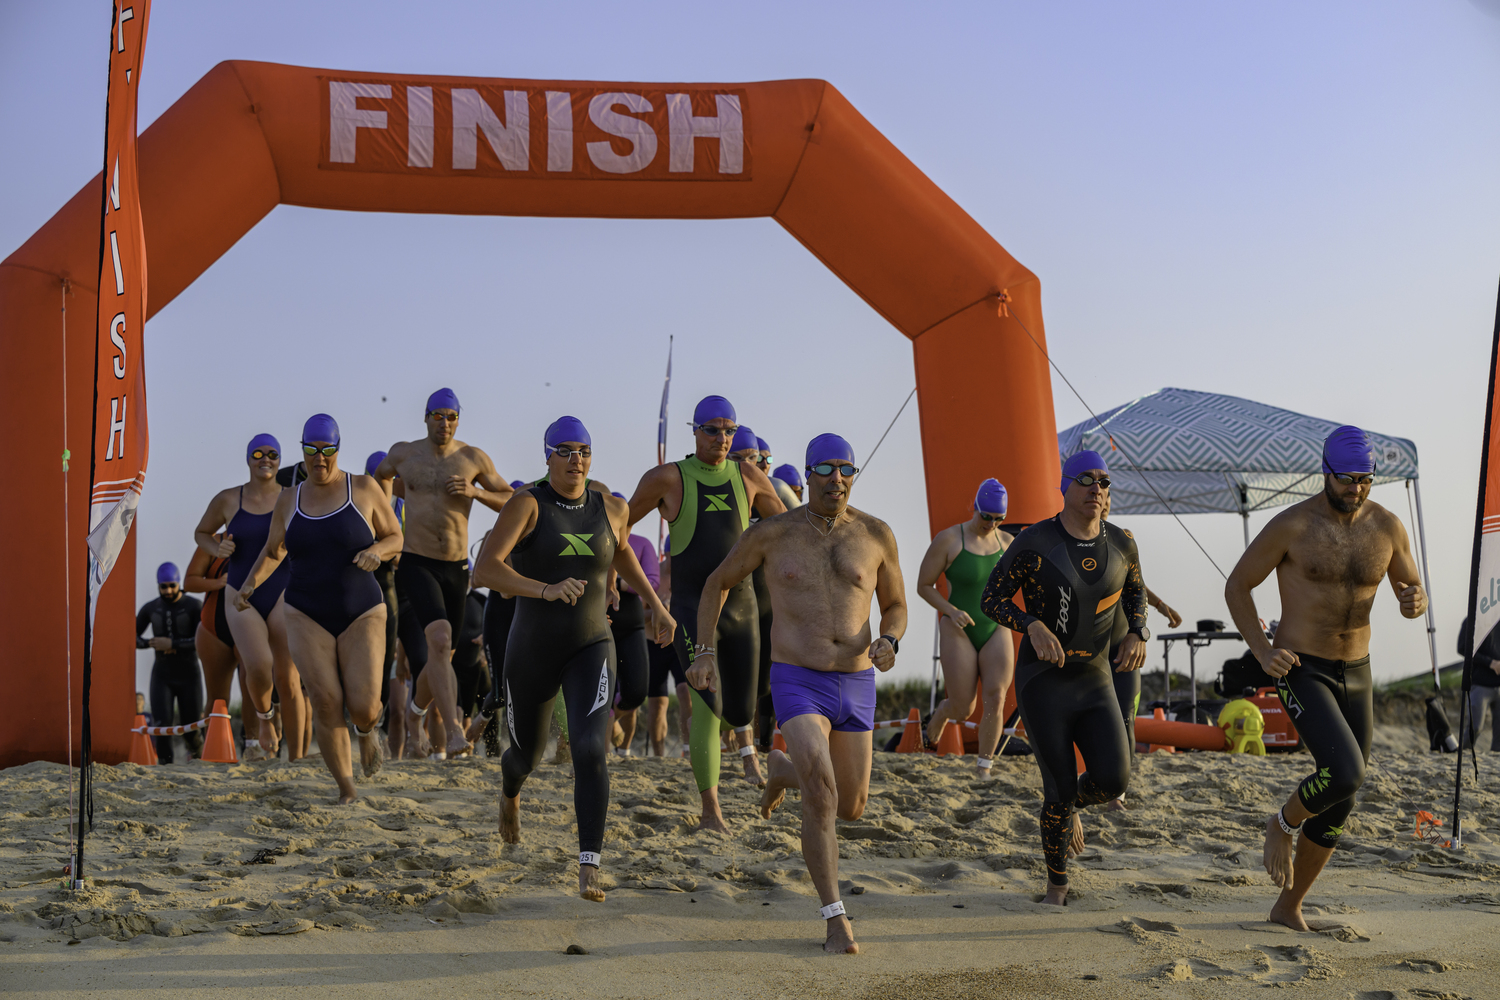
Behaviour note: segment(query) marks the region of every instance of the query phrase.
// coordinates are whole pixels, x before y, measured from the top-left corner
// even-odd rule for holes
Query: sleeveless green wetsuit
[[[945,572],[949,586],[948,601],[969,614],[975,623],[964,629],[976,651],[983,647],[999,626],[981,610],[982,594],[994,568],[1005,552],[1003,547],[992,554],[983,556],[972,553],[963,546],[963,526],[960,524],[961,550]]]

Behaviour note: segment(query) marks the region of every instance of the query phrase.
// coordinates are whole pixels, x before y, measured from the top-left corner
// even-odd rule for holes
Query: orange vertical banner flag
[[[90,608],[125,544],[144,485],[148,458],[148,435],[143,347],[143,334],[147,303],[147,261],[139,193],[137,159],[137,99],[151,0],[116,0],[111,34],[98,286],[88,548],[90,552]]]

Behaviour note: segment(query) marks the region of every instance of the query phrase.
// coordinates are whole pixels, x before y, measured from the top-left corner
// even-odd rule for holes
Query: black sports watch
[[[1151,630],[1147,626],[1143,626],[1137,629],[1130,629],[1127,634],[1135,634],[1139,636],[1142,641],[1149,641],[1151,637]]]
[[[893,648],[893,653],[899,653],[899,641],[894,637],[888,634],[883,634],[878,637],[888,640],[891,644]]]

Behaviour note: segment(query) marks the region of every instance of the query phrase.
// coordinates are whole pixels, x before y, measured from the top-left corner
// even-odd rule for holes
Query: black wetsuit
[[[771,667],[771,633],[773,617],[769,589],[766,582],[764,565],[753,570],[752,581],[757,599],[759,642],[759,670],[758,674],[756,719],[758,730],[758,741],[762,749],[767,751],[771,748],[773,736],[774,705],[769,686],[769,679]]]
[[[693,645],[698,641],[715,646],[720,683],[717,691],[691,689],[694,711],[690,742],[693,768],[700,793],[717,785],[720,752],[717,726],[706,728],[699,709],[705,705],[714,716],[736,729],[750,725],[756,712],[760,658],[759,612],[752,580],[748,576],[728,592],[714,638],[696,636],[699,602],[708,576],[718,567],[748,526],[751,510],[739,463],[731,461],[713,467],[691,455],[676,463],[682,479],[682,503],[677,518],[670,522],[672,563],[671,614],[679,626],[674,643],[682,671],[691,666]]]
[[[463,630],[455,637],[452,664],[457,682],[457,705],[461,715],[470,717],[474,714],[481,684],[480,643],[482,637],[486,602],[483,594],[472,589],[467,596]]]
[[[619,608],[611,613],[611,630],[616,649],[619,687],[617,708],[624,713],[638,709],[647,696],[651,668],[645,625],[644,605],[641,596],[621,586],[619,590]]]
[[[1319,768],[1299,784],[1297,793],[1302,804],[1316,815],[1303,822],[1303,834],[1312,842],[1329,849],[1335,847],[1364,779],[1373,731],[1372,685],[1369,656],[1354,661],[1335,661],[1298,652],[1300,664],[1275,682],[1277,692],[1300,738],[1312,754]]]
[[[1135,542],[1129,532],[1104,522],[1099,536],[1092,540],[1075,539],[1055,516],[1023,530],[993,570],[981,603],[984,613],[1003,626],[1023,634],[1018,654],[1015,686],[1022,717],[1043,778],[1042,838],[1051,884],[1067,885],[1067,851],[1073,806],[1103,803],[1124,793],[1128,781],[1131,750],[1111,678],[1110,640],[1119,602],[1131,628],[1144,628],[1147,604]],[[1026,629],[1040,619],[1061,642],[1066,658],[1063,667],[1038,659]],[[1073,748],[1076,743],[1088,770],[1078,775]],[[1011,598],[1019,589],[1025,599],[1024,611]]]
[[[515,797],[545,751],[556,696],[561,691],[566,709],[575,778],[575,803],[581,861],[597,866],[604,837],[609,787],[607,767],[615,683],[615,652],[607,618],[606,577],[618,544],[609,521],[603,494],[589,489],[578,499],[567,499],[546,483],[520,491],[535,498],[538,510],[535,528],[515,545],[509,561],[522,576],[552,585],[570,577],[585,581],[585,591],[574,606],[566,601],[518,596],[506,647],[503,680],[507,729],[512,743],[502,756],[503,794]]]
[[[1128,744],[1134,749],[1134,722],[1138,711],[1142,687],[1141,674],[1139,670],[1124,672],[1114,672],[1115,659],[1129,629],[1129,622],[1121,602],[1116,602],[1116,613],[1110,636],[1109,661],[1113,686],[1126,730]]]
[[[204,687],[195,644],[196,629],[201,619],[202,605],[197,599],[184,594],[169,604],[161,596],[143,605],[136,616],[136,649],[150,648],[150,642],[140,635],[149,625],[153,638],[163,637],[171,640],[172,650],[156,650],[150,679],[149,692],[152,716],[160,726],[182,725],[198,721],[203,715]],[[163,763],[172,763],[171,737],[157,735],[154,739],[158,758]],[[198,757],[202,742],[201,732],[193,731],[184,735],[193,756]],[[180,721],[174,724],[174,702]]]

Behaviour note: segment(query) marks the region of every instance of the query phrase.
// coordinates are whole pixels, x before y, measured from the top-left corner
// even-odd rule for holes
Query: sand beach
[[[1297,933],[1263,921],[1275,893],[1259,863],[1263,820],[1311,761],[1306,755],[1151,754],[1137,756],[1127,813],[1087,812],[1088,851],[1074,864],[1072,903],[1062,911],[1037,904],[1044,874],[1035,831],[1041,782],[1029,757],[997,759],[995,780],[981,783],[965,759],[877,753],[869,807],[861,821],[840,824],[843,894],[864,952],[855,958],[822,956],[816,899],[799,854],[797,794],[770,821],[759,818],[755,788],[728,778],[721,791],[733,836],[695,832],[696,797],[687,761],[671,757],[614,759],[603,905],[576,899],[576,847],[568,766],[545,763],[525,788],[522,845],[504,846],[496,832],[498,761],[396,762],[360,786],[361,800],[339,808],[320,760],[239,765],[98,766],[89,892],[64,892],[68,770],[41,762],[0,771],[0,978],[6,992],[38,997],[174,995],[227,985],[243,996],[406,996],[473,993],[545,997],[849,996],[1226,997],[1248,988],[1287,987],[1306,997],[1486,997],[1500,979],[1500,796],[1468,788],[1466,850],[1457,854],[1412,839],[1413,813],[1426,808],[1446,816],[1454,758],[1428,753],[1415,729],[1382,725],[1361,802],[1340,850],[1308,899],[1318,933]]]

